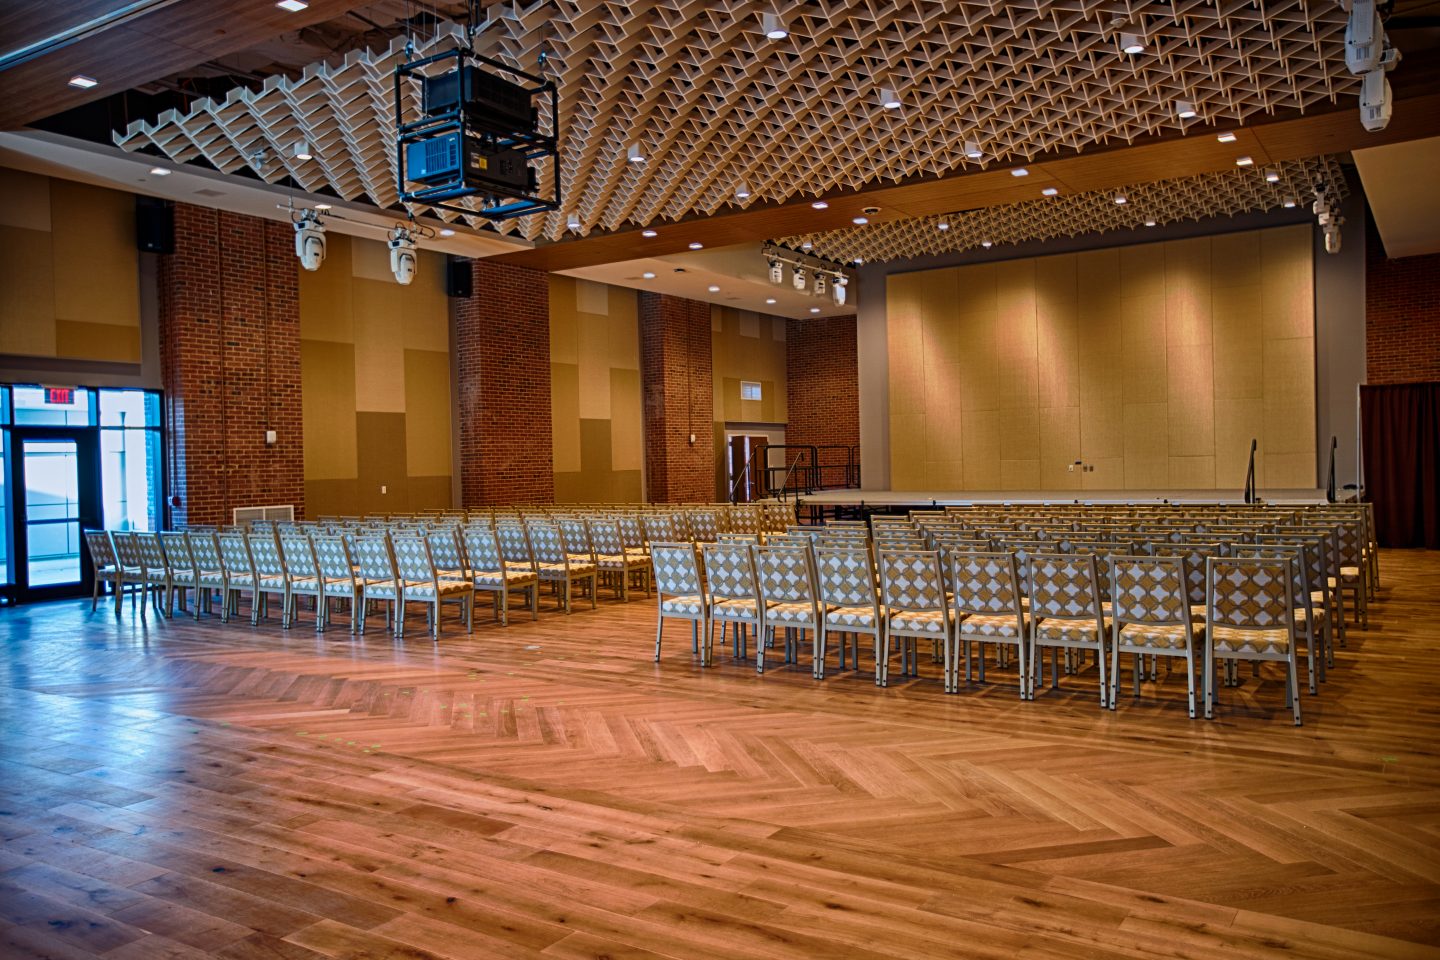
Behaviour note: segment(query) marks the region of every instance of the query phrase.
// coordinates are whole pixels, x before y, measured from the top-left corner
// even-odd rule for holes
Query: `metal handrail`
[[[729,493],[729,501],[732,505],[737,503],[737,492],[741,481],[749,477],[751,466],[757,455],[763,451],[766,447],[755,447],[747,458],[745,463],[732,482]]]

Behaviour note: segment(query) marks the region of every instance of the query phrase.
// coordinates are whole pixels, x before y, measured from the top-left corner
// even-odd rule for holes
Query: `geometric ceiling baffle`
[[[509,0],[484,7],[474,51],[558,84],[562,210],[489,225],[527,238],[556,240],[572,232],[613,231],[923,177],[941,177],[1165,133],[1237,125],[1258,114],[1300,110],[1358,92],[1360,82],[1344,68],[1345,10],[1332,0],[1196,0],[1097,2],[1086,0],[832,0],[826,3],[758,3],[753,0],[635,0],[624,2]],[[224,172],[248,167],[267,182],[291,177],[309,191],[325,186],[342,197],[388,207],[395,203],[393,69],[408,58],[398,39],[388,49],[353,52],[334,63],[313,63],[294,77],[270,77],[256,90],[243,89],[135,124],[114,139],[125,149],[156,148],[178,162],[204,157]],[[462,40],[462,27],[444,22],[416,42],[413,58],[437,53]],[[760,26],[769,10],[782,17],[786,35],[772,40]],[[308,141],[314,160],[297,161],[293,144]]]
[[[806,249],[814,256],[833,263],[880,262],[949,253],[990,246],[1131,229],[1186,220],[1198,220],[1294,206],[1309,207],[1321,183],[1333,204],[1349,194],[1344,174],[1336,156],[1325,156],[1232,170],[939,215],[891,220],[859,227],[785,237],[770,243],[796,251]]]

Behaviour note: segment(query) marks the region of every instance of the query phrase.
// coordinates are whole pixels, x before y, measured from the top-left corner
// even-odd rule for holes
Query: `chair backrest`
[[[1117,622],[1126,623],[1173,625],[1185,623],[1189,618],[1190,595],[1189,590],[1189,564],[1184,556],[1138,556],[1110,555],[1109,560],[1109,575],[1112,586],[1112,615]]]
[[[391,545],[397,571],[401,580],[412,582],[431,582],[439,578],[434,567],[425,537],[418,535],[403,535],[391,537]]]
[[[1210,556],[1226,556],[1226,549],[1221,542],[1202,543],[1190,539],[1182,542],[1152,541],[1152,555],[1159,557],[1179,557],[1184,559],[1187,578],[1187,593],[1190,604],[1199,606],[1205,604],[1207,595],[1206,580],[1206,561]]]
[[[528,530],[524,524],[516,521],[501,521],[496,524],[496,534],[504,560],[507,564],[529,570],[533,570],[535,566],[535,558]]]
[[[955,609],[961,613],[986,615],[1020,613],[1021,586],[1015,556],[1007,552],[953,550],[949,553],[951,585]]]
[[[1289,628],[1293,623],[1293,600],[1291,592],[1293,559],[1274,559],[1239,557],[1229,558],[1211,557],[1207,562],[1207,618],[1211,623],[1245,629],[1266,629]]]
[[[1330,538],[1322,532],[1303,534],[1290,532],[1264,535],[1257,538],[1259,545],[1303,546],[1307,571],[1308,591],[1328,593],[1328,579],[1331,563],[1329,555]]]
[[[353,585],[355,581],[354,563],[346,540],[343,536],[314,537],[311,542],[316,563],[321,575],[328,579],[346,580]]]
[[[651,555],[657,591],[663,596],[693,596],[702,594],[701,580],[697,563],[695,546],[690,543],[669,543],[651,542]]]
[[[471,571],[492,573],[502,571],[504,566],[498,539],[493,529],[487,525],[477,524],[469,524],[461,530]]]
[[[91,558],[94,569],[98,570],[116,565],[115,554],[108,532],[101,530],[85,530],[84,535]]]
[[[320,578],[321,574],[310,537],[299,528],[295,532],[280,536],[281,555],[288,575],[294,579]]]
[[[693,537],[696,541],[707,542],[715,541],[719,532],[716,512],[709,510],[689,510],[687,516]]]
[[[217,535],[220,558],[227,576],[254,576],[255,570],[246,535],[231,532]]]
[[[157,534],[153,533],[135,533],[134,542],[140,554],[144,567],[151,573],[164,571],[168,565],[163,546]]]
[[[276,535],[272,530],[264,533],[251,535],[248,539],[251,557],[257,575],[267,577],[284,577],[285,569]]]
[[[553,524],[537,521],[533,521],[527,525],[531,545],[536,561],[540,563],[564,565],[568,567],[568,556],[560,529]]]
[[[456,527],[447,525],[427,533],[426,542],[437,569],[463,574],[465,565],[461,549],[460,529]]]
[[[754,564],[761,598],[766,602],[811,603],[817,599],[816,579],[809,546],[770,546],[755,547],[753,554]]]
[[[171,531],[158,534],[168,563],[172,570],[194,571],[196,566],[192,553],[188,535],[184,532]]]
[[[222,570],[223,566],[219,551],[217,535],[213,530],[198,530],[191,528],[186,533],[194,564],[197,570],[214,573]]]
[[[709,594],[714,599],[758,599],[757,584],[750,545],[742,542],[724,541],[702,545],[706,582]]]
[[[111,539],[118,564],[123,567],[134,568],[139,568],[143,566],[143,559],[136,539],[137,533],[122,531],[116,531],[111,533]]]
[[[645,538],[649,543],[661,542],[674,543],[681,539],[673,516],[667,513],[652,513],[641,516]]]
[[[872,553],[867,545],[860,543],[814,548],[814,554],[819,598],[824,603],[845,606],[874,606],[878,604],[876,589],[876,575]]]
[[[353,544],[353,555],[361,575],[365,580],[376,581],[395,581],[400,579],[387,537],[367,534],[355,538]]]
[[[559,518],[558,525],[563,540],[564,548],[568,554],[589,557],[593,556],[594,550],[590,528],[585,518],[575,516]]]
[[[1100,586],[1097,560],[1094,554],[1067,554],[1035,552],[1029,556],[1028,580],[1031,613],[1036,616],[1064,619],[1098,619],[1100,612]]]
[[[618,518],[619,526],[624,545],[628,550],[641,550],[645,548],[647,540],[641,515],[637,513],[623,513]]]
[[[890,608],[898,610],[939,610],[948,607],[941,567],[941,556],[938,551],[916,550],[884,550],[877,552],[877,557],[883,602]]]
[[[591,544],[596,554],[606,556],[618,556],[624,553],[624,541],[618,520],[612,516],[590,518],[589,525]]]
[[[1241,558],[1273,559],[1290,561],[1290,589],[1293,602],[1300,608],[1310,609],[1309,563],[1310,559],[1310,551],[1304,543],[1281,545],[1283,544],[1267,543],[1263,544],[1243,544],[1234,546],[1234,556]]]

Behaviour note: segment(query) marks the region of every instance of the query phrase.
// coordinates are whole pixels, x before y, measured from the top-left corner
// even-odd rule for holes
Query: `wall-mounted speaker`
[[[137,195],[135,212],[136,242],[138,249],[143,252],[170,254],[174,252],[174,212],[172,202],[162,199]]]
[[[450,256],[447,258],[446,277],[446,292],[448,296],[458,298],[470,298],[473,294],[473,284],[472,259]]]

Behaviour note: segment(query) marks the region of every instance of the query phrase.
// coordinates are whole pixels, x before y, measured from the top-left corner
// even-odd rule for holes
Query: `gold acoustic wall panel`
[[[557,502],[636,502],[642,498],[643,452],[643,426],[637,300],[634,290],[554,274],[550,276],[551,405],[555,495]]]
[[[899,490],[1242,488],[1250,440],[1258,439],[1257,484],[1270,487],[1315,487],[1314,303],[1311,229],[1298,226],[894,275],[887,282],[892,487]],[[1077,459],[1094,466],[1093,472],[1067,469]]]
[[[422,250],[418,276],[409,287],[394,282],[384,242],[329,233],[326,261],[317,272],[300,270],[301,367],[307,512],[316,516],[410,511],[451,506],[451,405],[448,304],[444,291],[444,257]]]
[[[0,167],[0,309],[0,353],[27,356],[132,363],[141,361],[138,251],[135,244],[134,196],[127,193]]]
[[[755,423],[784,424],[787,420],[787,390],[786,319],[718,305],[712,305],[713,418],[717,498],[728,498],[728,453],[725,435],[726,423]],[[761,400],[746,400],[741,397],[741,381],[758,382],[761,386]]]

